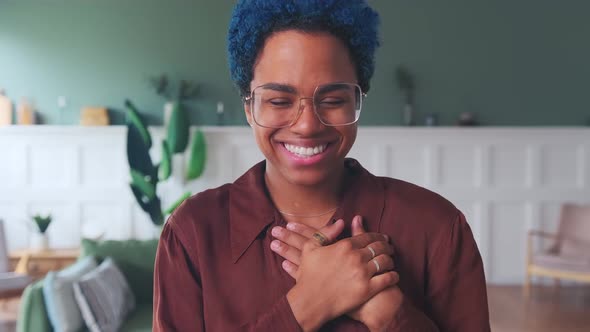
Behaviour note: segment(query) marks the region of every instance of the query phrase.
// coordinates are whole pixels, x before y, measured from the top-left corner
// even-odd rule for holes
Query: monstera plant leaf
[[[159,166],[158,171],[158,176],[160,182],[166,180],[170,177],[172,170],[172,156],[170,152],[169,147],[166,141],[167,140],[163,140],[161,145],[162,153],[161,157],[162,159]]]
[[[183,152],[186,148],[188,144],[189,134],[189,125],[188,116],[185,109],[180,102],[175,102],[173,108],[170,118],[167,130],[167,137],[166,139],[169,145],[170,152],[174,154]]]
[[[143,174],[149,175],[153,177],[156,170],[154,166],[149,152],[149,148],[145,145],[138,128],[133,124],[129,123],[127,126],[127,157],[130,168],[138,171]]]
[[[201,176],[204,170],[206,162],[206,143],[204,133],[198,128],[194,135],[191,143],[189,160],[188,161],[186,178],[189,180],[193,180]]]
[[[142,198],[146,196],[148,200],[152,200],[156,195],[156,189],[150,176],[147,176],[136,170],[131,169],[130,174],[131,172],[132,184],[135,188],[139,189],[142,194]]]
[[[156,169],[154,166],[151,158],[149,152],[152,142],[151,136],[137,109],[130,100],[126,100],[125,103],[127,110],[126,115],[127,129],[127,155],[130,168],[140,172],[151,177],[155,176]]]
[[[143,191],[137,187],[132,183],[130,187],[138,203],[144,212],[145,211],[150,217],[150,218],[155,225],[163,225],[164,219],[161,209],[161,202],[159,198],[155,195],[151,200],[141,192]]]
[[[126,120],[127,124],[131,124],[137,128],[139,135],[144,143],[148,150],[151,148],[152,144],[151,136],[135,105],[129,100],[125,100],[125,105],[127,109],[126,116]]]

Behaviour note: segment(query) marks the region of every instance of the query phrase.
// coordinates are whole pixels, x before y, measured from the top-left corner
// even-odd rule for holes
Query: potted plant
[[[46,232],[48,228],[52,221],[52,216],[49,214],[45,217],[39,214],[37,214],[32,217],[32,221],[34,225],[34,230],[31,237],[30,248],[36,250],[46,250],[48,247],[48,240]]]
[[[407,68],[402,65],[398,65],[395,71],[395,74],[398,87],[403,96],[403,109],[402,113],[403,117],[403,124],[407,126],[412,126],[416,124],[415,113],[414,101],[415,93],[415,82],[414,78]]]
[[[138,109],[130,100],[125,100],[127,124],[127,154],[131,178],[130,188],[137,202],[144,212],[148,214],[153,224],[159,226],[163,225],[166,216],[192,194],[187,191],[166,207],[162,207],[162,202],[157,190],[158,184],[169,179],[172,174],[174,163],[174,156],[189,152],[182,180],[193,180],[201,176],[204,170],[206,159],[206,144],[203,132],[198,128],[191,136],[189,121],[185,102],[196,97],[198,90],[198,85],[188,81],[181,81],[176,95],[171,93],[167,77],[163,75],[153,80],[153,85],[157,94],[174,101],[168,104],[170,114],[165,124],[166,131],[164,139],[158,144],[161,151],[161,159],[159,163],[154,163],[150,154],[152,146],[152,137]]]

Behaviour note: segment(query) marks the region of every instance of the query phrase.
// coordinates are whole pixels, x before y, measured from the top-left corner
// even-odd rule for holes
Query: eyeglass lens
[[[350,124],[356,122],[360,114],[362,103],[362,92],[358,85],[346,83],[333,83],[335,84],[322,85],[317,87],[312,98],[315,113],[323,124],[333,126]],[[259,125],[267,127],[284,127],[293,124],[299,115],[302,108],[302,99],[310,99],[308,98],[300,98],[294,89],[288,87],[278,86],[274,84],[268,86],[264,85],[254,89],[252,94],[254,118]]]

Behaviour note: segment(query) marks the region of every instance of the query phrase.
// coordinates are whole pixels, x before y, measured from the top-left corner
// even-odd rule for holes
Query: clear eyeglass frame
[[[320,122],[325,126],[334,127],[350,125],[358,122],[362,108],[363,100],[367,97],[366,93],[362,91],[361,87],[357,84],[344,82],[336,82],[319,85],[314,89],[314,93],[312,97],[298,97],[299,102],[297,112],[292,115],[293,118],[288,122],[282,125],[273,125],[261,124],[256,115],[255,104],[255,93],[257,89],[262,89],[274,84],[265,84],[255,87],[251,92],[249,96],[244,97],[244,102],[249,102],[250,110],[253,119],[256,124],[261,127],[277,129],[291,127],[299,118],[303,110],[302,100],[307,99],[312,100],[313,111]],[[353,86],[357,89],[359,93],[358,106],[355,110],[355,116],[354,120],[343,123],[333,124],[326,122],[318,112],[318,108],[315,104],[315,97],[317,92],[326,87],[334,86],[337,85],[344,85]]]

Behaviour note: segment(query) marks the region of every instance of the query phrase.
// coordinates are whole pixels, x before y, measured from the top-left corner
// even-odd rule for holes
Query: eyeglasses
[[[367,96],[362,91],[359,85],[350,83],[334,83],[316,86],[313,97],[300,97],[294,87],[288,85],[273,83],[257,86],[245,100],[249,102],[251,113],[256,124],[262,127],[271,128],[282,128],[289,127],[297,121],[303,109],[302,100],[307,99],[312,101],[313,109],[321,123],[327,126],[341,126],[353,124],[359,120],[363,99]]]

